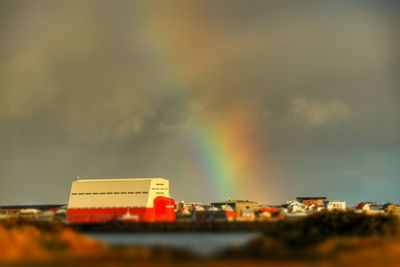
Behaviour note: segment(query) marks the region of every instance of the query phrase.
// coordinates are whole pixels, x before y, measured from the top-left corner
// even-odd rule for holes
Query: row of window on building
[[[140,192],[94,192],[78,193],[71,193],[71,195],[107,195],[105,194],[109,195],[116,194],[114,195],[122,194],[120,195],[129,194],[148,194],[148,192],[147,191],[144,191]]]

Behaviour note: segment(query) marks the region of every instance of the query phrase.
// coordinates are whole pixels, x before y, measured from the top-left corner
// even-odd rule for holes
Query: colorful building
[[[326,197],[297,197],[296,200],[297,201],[305,205],[306,206],[312,206],[312,205],[316,207],[322,207],[324,206],[327,199]]]
[[[216,202],[211,203],[211,206],[220,209],[226,209],[226,207],[230,207],[233,211],[238,213],[238,214],[242,213],[243,210],[250,210],[254,211],[258,210],[260,206],[259,203],[253,201],[245,200],[233,200],[229,199],[228,201]]]
[[[67,212],[67,221],[74,223],[87,223],[108,222],[114,220],[125,220],[141,222],[157,222],[164,221],[169,222],[175,220],[175,201],[170,197],[169,190],[169,180],[161,178],[124,178],[122,179],[87,179],[77,180],[72,183]]]

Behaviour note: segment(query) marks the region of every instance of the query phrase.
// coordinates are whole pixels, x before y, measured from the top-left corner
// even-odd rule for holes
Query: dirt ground
[[[344,267],[349,266],[353,267],[362,266],[396,267],[400,266],[400,238],[382,238],[354,239],[342,240],[331,240],[324,243],[315,248],[315,253],[316,257],[311,257],[301,258],[300,256],[275,259],[258,259],[246,258],[233,260],[227,259],[209,259],[189,258],[181,259],[167,251],[152,251],[151,249],[143,250],[143,248],[139,251],[135,248],[129,248],[126,252],[114,251],[97,251],[97,253],[85,256],[81,253],[78,255],[59,255],[59,257],[45,258],[25,258],[25,260],[13,261],[3,261],[1,266],[105,266],[136,266],[151,267],[155,266],[194,267],[206,266],[225,267],[239,267],[244,266],[248,267],[257,266],[306,267],[310,266],[321,267]]]
[[[309,266],[322,267],[354,267],[361,266],[400,267],[400,236],[396,234],[376,234],[366,237],[339,235],[325,239],[320,242],[305,246],[301,245],[293,246],[283,244],[279,238],[273,238],[267,235],[256,239],[244,246],[222,252],[207,258],[200,257],[188,251],[162,247],[129,246],[125,247],[110,247],[77,232],[61,224],[56,224],[48,222],[17,220],[2,221],[0,225],[0,266],[90,266],[142,266],[146,267],[161,266],[195,267],[199,266],[234,267],[270,266],[295,267]]]

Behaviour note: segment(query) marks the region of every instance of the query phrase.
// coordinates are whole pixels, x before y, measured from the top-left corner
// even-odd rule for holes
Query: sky
[[[400,64],[399,4],[394,1],[204,1],[0,1],[0,205],[67,203],[71,183],[75,178],[164,177],[170,179],[170,195],[177,200],[210,202],[230,198],[255,200],[265,204],[279,204],[299,196],[326,196],[331,199],[342,199],[354,204],[360,201],[400,202]]]

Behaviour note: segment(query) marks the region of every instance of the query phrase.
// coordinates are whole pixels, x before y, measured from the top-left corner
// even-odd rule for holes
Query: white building
[[[325,209],[329,211],[336,210],[346,210],[346,202],[344,201],[336,200],[330,201],[330,200],[325,202]]]
[[[289,201],[284,205],[283,206],[285,212],[294,213],[303,213],[307,211],[307,206],[304,204],[295,200],[291,200],[293,201]]]

